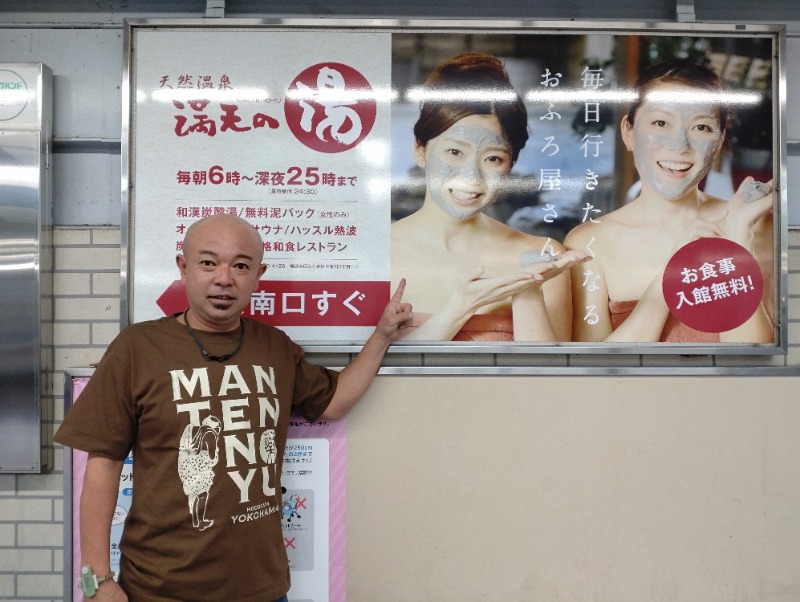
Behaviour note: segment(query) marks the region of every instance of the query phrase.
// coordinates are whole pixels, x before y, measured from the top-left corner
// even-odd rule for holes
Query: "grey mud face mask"
[[[495,202],[502,190],[507,173],[499,173],[483,166],[482,158],[488,149],[501,149],[511,155],[511,147],[500,133],[476,124],[462,124],[458,122],[439,136],[429,141],[426,147],[426,180],[427,192],[434,201],[447,215],[460,220],[469,218],[485,210]],[[452,165],[443,158],[444,152],[438,153],[449,140],[462,140],[472,147],[465,160],[458,165]]]
[[[707,106],[670,104],[670,110],[679,122],[669,131],[660,132],[646,131],[644,127],[637,127],[646,119],[646,115],[637,115],[633,130],[633,145],[634,161],[641,179],[653,190],[667,200],[677,200],[689,193],[709,172],[723,139],[723,133],[716,127],[714,136],[688,130],[685,124],[690,124],[700,115],[715,115]],[[675,175],[670,175],[669,170],[673,170]],[[680,172],[685,172],[682,178]]]

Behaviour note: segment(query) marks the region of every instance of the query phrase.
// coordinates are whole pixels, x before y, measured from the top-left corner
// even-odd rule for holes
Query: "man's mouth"
[[[227,305],[234,301],[236,298],[226,295],[217,295],[215,296],[209,296],[210,301],[214,304],[223,305]]]

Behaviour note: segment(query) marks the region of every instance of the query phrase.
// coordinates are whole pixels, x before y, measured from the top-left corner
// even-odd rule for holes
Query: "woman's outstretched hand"
[[[556,260],[548,262],[535,263],[524,267],[523,270],[530,272],[535,276],[536,282],[540,284],[549,280],[568,270],[572,267],[581,263],[588,261],[591,257],[587,251],[580,249],[574,249],[563,252]]]
[[[526,289],[540,284],[544,279],[531,271],[523,270],[502,276],[485,276],[485,267],[477,266],[471,271],[462,276],[450,299],[450,303],[466,314],[471,315],[484,306],[500,302]]]
[[[487,305],[502,301],[508,298],[534,288],[540,288],[542,284],[568,270],[573,266],[591,259],[589,255],[585,250],[568,250],[550,262],[536,263],[522,267],[516,272],[509,274],[497,276],[485,276],[485,270],[484,266],[479,266],[462,278],[452,300],[457,301],[459,306],[472,313]]]

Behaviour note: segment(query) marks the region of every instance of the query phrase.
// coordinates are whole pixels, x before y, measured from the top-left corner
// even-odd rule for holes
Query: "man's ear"
[[[179,270],[182,280],[185,279],[186,267],[186,261],[184,255],[178,254],[176,257],[176,264]]]
[[[267,269],[267,264],[261,263],[258,267],[256,273],[256,278],[253,284],[252,292],[254,293],[258,290],[259,282],[261,278]]]

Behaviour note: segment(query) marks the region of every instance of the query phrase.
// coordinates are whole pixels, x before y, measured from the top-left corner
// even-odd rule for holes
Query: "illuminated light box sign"
[[[128,52],[126,117],[128,160],[123,173],[128,211],[123,243],[127,254],[126,320],[143,321],[182,311],[187,301],[174,264],[188,226],[205,216],[228,212],[248,220],[262,237],[267,271],[244,314],[282,328],[308,349],[349,351],[369,336],[391,292],[406,279],[405,300],[413,304],[416,319],[392,352],[779,354],[786,350],[785,264],[786,235],[785,144],[780,135],[784,32],[779,27],[684,24],[633,29],[612,24],[419,21],[401,26],[391,21],[284,19],[269,23],[227,20],[223,26],[179,21],[129,21],[126,30]]]

